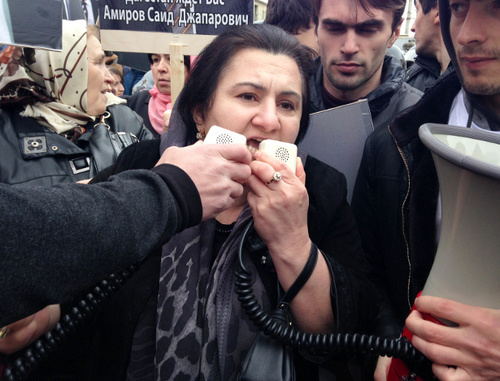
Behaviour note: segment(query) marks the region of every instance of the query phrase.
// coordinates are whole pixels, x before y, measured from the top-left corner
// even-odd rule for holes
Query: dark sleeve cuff
[[[202,205],[200,196],[195,185],[187,173],[178,167],[170,164],[163,164],[153,168],[152,171],[161,177],[169,188],[177,202],[180,218],[179,226],[177,231],[179,232],[189,227],[194,226],[200,223],[202,218]]]

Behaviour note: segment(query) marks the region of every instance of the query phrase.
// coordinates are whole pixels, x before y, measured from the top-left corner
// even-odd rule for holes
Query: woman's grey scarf
[[[247,206],[241,215],[219,253],[212,253],[215,225],[213,219],[178,235],[163,248],[160,278],[156,338],[156,364],[158,380],[168,380],[183,376],[187,379],[212,380],[232,380],[236,377],[243,355],[249,348],[256,334],[256,329],[248,320],[242,310],[235,291],[235,274],[238,250],[243,231],[252,217]],[[257,295],[262,295],[268,306],[270,305],[263,287],[259,279],[254,285]],[[246,262],[253,274],[257,273],[252,261],[246,256]],[[216,259],[211,266],[213,254]]]

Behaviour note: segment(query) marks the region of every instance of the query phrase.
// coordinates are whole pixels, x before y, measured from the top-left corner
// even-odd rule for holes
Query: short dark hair
[[[393,20],[391,26],[393,33],[402,20],[402,18],[406,4],[406,0],[357,0],[366,13],[370,15],[371,13],[368,8],[370,6],[377,9],[384,10],[389,10],[393,12]],[[313,19],[316,26],[318,26],[318,14],[323,0],[313,0],[313,8],[314,14]]]
[[[265,23],[277,26],[289,33],[296,35],[300,32],[300,29],[310,29],[313,18],[313,9],[311,0],[268,0]]]
[[[425,14],[429,13],[432,9],[437,7],[438,5],[438,0],[414,0],[414,1],[415,6],[417,1],[419,1],[420,4],[423,12]]]
[[[184,55],[184,65],[187,69],[188,71],[190,70],[191,62],[191,57],[187,55]],[[152,58],[153,54],[157,54],[155,53],[149,53],[148,55],[147,53],[148,60],[151,66],[153,64],[153,60]]]
[[[302,85],[302,113],[299,132],[296,143],[300,142],[307,131],[309,121],[308,102],[309,104],[308,80],[312,65],[312,61],[309,51],[303,47],[297,39],[280,28],[267,24],[250,24],[232,28],[220,34],[208,45],[200,53],[187,81],[176,102],[179,113],[188,130],[188,142],[196,142],[195,136],[197,132],[196,124],[193,118],[193,113],[196,109],[205,117],[212,104],[214,95],[221,77],[224,73],[233,57],[239,52],[245,49],[256,49],[277,55],[283,54],[293,59],[297,64],[301,75]]]

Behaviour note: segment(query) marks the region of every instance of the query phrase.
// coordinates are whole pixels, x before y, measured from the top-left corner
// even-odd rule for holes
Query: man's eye
[[[460,16],[466,14],[468,11],[468,4],[464,2],[458,2],[454,3],[451,3],[450,6],[451,12],[456,16]]]
[[[378,30],[377,28],[371,27],[361,27],[357,29],[357,33],[363,35],[368,35],[376,33]]]
[[[326,28],[329,33],[333,33],[337,34],[342,33],[345,31],[345,28],[332,26]]]

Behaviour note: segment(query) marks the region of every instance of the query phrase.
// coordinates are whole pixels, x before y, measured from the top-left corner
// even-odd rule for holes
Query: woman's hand
[[[170,122],[171,114],[172,110],[166,110],[163,114],[163,123],[162,121],[163,132],[169,131],[168,130]]]
[[[60,305],[50,305],[30,316],[13,323],[2,329],[3,332],[7,332],[4,337],[0,339],[0,353],[9,354],[16,352],[25,347],[37,339],[46,332],[53,328],[56,324],[60,317]]]
[[[297,163],[296,176],[285,163],[259,150],[255,156],[256,160],[251,162],[252,176],[246,181],[251,191],[247,199],[254,217],[256,230],[269,248],[271,252],[279,252],[292,254],[291,249],[296,249],[300,251],[309,251],[311,245],[307,227],[307,213],[309,204],[308,195],[305,185],[305,174],[303,166],[299,158]],[[282,176],[280,181],[272,180],[275,172],[279,172]]]
[[[255,160],[251,164],[252,174],[247,181],[250,191],[247,198],[254,218],[254,225],[257,232],[266,244],[270,252],[281,285],[285,291],[291,286],[303,269],[310,254],[312,243],[309,237],[307,221],[307,215],[309,204],[309,199],[305,184],[306,175],[301,160],[297,161],[296,174],[283,162],[260,151],[255,154]],[[295,321],[301,329],[310,332],[330,332],[334,323],[330,294],[331,279],[329,269],[323,256],[318,252],[318,260],[314,271],[310,278],[290,304]],[[279,172],[282,176],[280,181],[272,180],[275,172]]]

